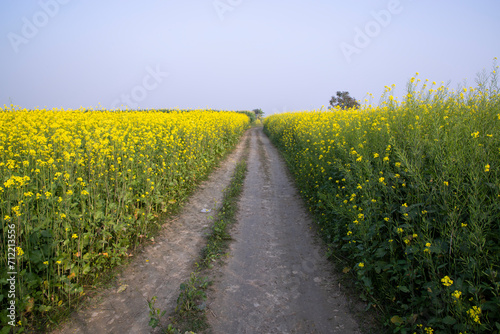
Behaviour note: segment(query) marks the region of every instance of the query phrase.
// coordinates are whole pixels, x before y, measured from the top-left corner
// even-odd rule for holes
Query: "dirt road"
[[[101,293],[91,302],[89,307],[74,314],[68,323],[53,333],[80,333],[85,334],[118,333],[159,333],[148,326],[149,317],[147,299],[157,295],[157,307],[170,313],[174,310],[181,283],[189,278],[202,248],[205,244],[210,221],[207,214],[199,210],[213,208],[222,201],[222,190],[228,186],[236,164],[242,156],[246,139],[250,136],[250,147],[248,161],[248,172],[239,206],[238,220],[231,232],[234,239],[230,247],[230,254],[226,264],[212,269],[210,274],[214,280],[213,289],[209,292],[207,317],[213,329],[206,331],[217,334],[259,333],[359,333],[358,325],[348,311],[348,303],[340,291],[338,280],[332,275],[331,266],[321,255],[320,243],[316,240],[310,227],[312,222],[295,188],[277,151],[270,143],[261,128],[253,128],[247,132],[235,151],[211,176],[192,197],[179,215],[167,223],[153,245],[145,248],[123,272],[114,287]]]
[[[196,193],[192,196],[179,215],[167,222],[153,244],[145,248],[121,274],[116,285],[112,288],[102,292],[91,301],[89,307],[73,314],[69,322],[53,333],[62,334],[70,333],[87,334],[127,334],[159,333],[158,329],[154,331],[148,326],[149,316],[148,299],[157,296],[156,308],[167,310],[167,314],[174,312],[180,284],[189,278],[190,273],[195,269],[194,264],[199,258],[200,250],[206,243],[206,237],[211,221],[208,217],[214,213],[200,213],[202,209],[214,209],[222,202],[223,191],[229,184],[235,168],[243,153],[244,145],[248,131],[234,151],[210,177],[207,181],[203,182]]]
[[[239,206],[238,222],[231,234],[235,240],[230,246],[230,256],[225,266],[219,267],[214,291],[209,295],[209,321],[215,333],[359,333],[358,324],[348,312],[348,305],[339,288],[338,281],[331,273],[331,265],[321,255],[320,245],[315,238],[310,227],[312,222],[286,170],[285,164],[261,128],[254,128],[251,132],[248,172]]]

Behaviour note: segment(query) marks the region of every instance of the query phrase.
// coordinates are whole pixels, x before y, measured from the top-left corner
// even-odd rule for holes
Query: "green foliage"
[[[177,306],[175,311],[182,315],[185,314],[195,313],[199,311],[204,311],[206,305],[204,302],[206,299],[206,295],[205,291],[209,284],[209,282],[207,279],[199,278],[195,273],[191,273],[190,279],[186,282],[180,285],[180,291],[181,291],[177,300]]]
[[[331,107],[332,108],[349,109],[359,108],[360,104],[354,98],[349,95],[349,92],[345,91],[337,91],[336,93],[337,97],[333,96],[329,102]]]
[[[316,216],[319,229],[335,257],[346,259],[347,272],[353,273],[361,292],[360,297],[383,311],[386,323],[394,332],[445,333],[498,333],[500,319],[500,97],[495,70],[488,79],[481,81],[476,88],[461,88],[454,93],[445,87],[418,87],[419,79],[411,78],[404,102],[398,103],[387,88],[385,101],[377,108],[368,107],[352,111],[289,113],[265,118],[265,131],[282,151],[311,210]]]
[[[252,112],[254,112],[256,117],[259,118],[263,116],[264,115],[264,111],[263,113],[262,109],[258,108],[260,109],[253,109]]]
[[[231,238],[226,228],[235,221],[235,216],[237,208],[237,202],[243,187],[243,183],[246,175],[247,168],[246,159],[244,159],[237,164],[230,186],[225,191],[222,206],[213,224],[211,232],[207,239],[207,244],[202,251],[202,257],[200,263],[201,267],[208,267],[221,256],[226,248],[226,244]]]
[[[208,328],[205,315],[206,303],[206,290],[211,283],[205,278],[200,278],[194,271],[188,280],[180,285],[180,293],[177,300],[177,305],[175,309],[175,314],[170,319],[171,321],[166,328],[161,325],[161,318],[165,315],[166,311],[155,308],[156,296],[152,297],[148,302],[150,318],[149,325],[153,328],[160,327],[163,333],[168,334],[177,334],[184,333],[189,330],[200,331]]]
[[[161,318],[165,315],[166,311],[162,311],[159,309],[154,307],[157,299],[157,297],[155,296],[150,299],[152,300],[148,300],[148,305],[150,310],[149,312],[150,318],[149,325],[153,328],[157,328],[160,324]]]
[[[237,111],[238,113],[242,113],[248,116],[250,120],[251,123],[254,123],[256,121],[257,117],[255,113],[254,112],[246,111]]]

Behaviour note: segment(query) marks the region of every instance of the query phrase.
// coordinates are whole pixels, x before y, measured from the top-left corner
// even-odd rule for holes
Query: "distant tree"
[[[333,96],[330,101],[331,108],[333,108],[337,106],[343,109],[355,108],[359,108],[360,104],[352,97],[348,94],[350,93],[346,91],[337,91],[336,93],[337,97]]]
[[[256,109],[252,110],[255,114],[257,118],[258,118],[264,114],[264,112],[260,109]]]

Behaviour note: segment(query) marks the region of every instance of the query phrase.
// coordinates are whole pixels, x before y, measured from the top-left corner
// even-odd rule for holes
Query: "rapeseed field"
[[[119,264],[128,257],[136,246],[151,237],[161,224],[157,217],[164,212],[172,212],[238,141],[250,122],[248,116],[240,113],[202,110],[160,112],[156,111],[103,111],[47,109],[27,110],[12,106],[0,109],[0,211],[1,225],[0,241],[2,290],[0,295],[2,324],[8,324],[10,286],[15,286],[17,327],[22,327],[36,316],[49,316],[59,309],[67,308],[85,292],[85,285],[90,284],[107,269]],[[12,276],[16,284],[9,284]]]
[[[400,102],[392,95],[393,87],[386,87],[382,102],[377,106],[366,105],[358,109],[345,110],[337,109],[276,114],[264,119],[265,131],[282,152],[330,250],[330,255],[343,260],[345,274],[355,277],[363,301],[383,314],[385,325],[395,332],[408,333],[497,333],[500,329],[500,98],[496,69],[477,86],[452,90],[442,85],[413,77],[408,84],[406,97]]]

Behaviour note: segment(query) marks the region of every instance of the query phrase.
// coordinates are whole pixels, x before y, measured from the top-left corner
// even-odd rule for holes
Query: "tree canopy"
[[[339,107],[342,109],[359,108],[360,104],[354,98],[349,95],[349,92],[345,91],[337,91],[336,93],[336,97],[332,96],[330,103],[331,108]]]
[[[257,117],[261,116],[265,113],[260,109],[253,109],[255,110],[251,110],[255,113],[256,117]]]

